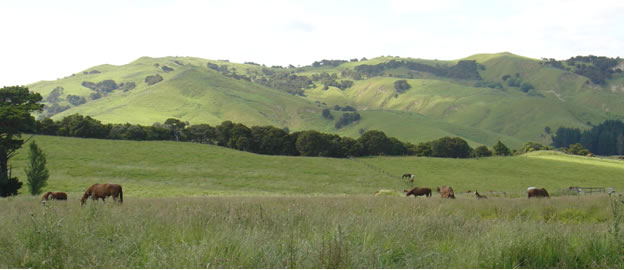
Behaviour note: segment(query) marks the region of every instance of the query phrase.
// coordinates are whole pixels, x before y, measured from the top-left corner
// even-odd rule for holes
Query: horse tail
[[[120,203],[123,203],[123,191],[121,186],[120,185],[119,193],[120,199]]]

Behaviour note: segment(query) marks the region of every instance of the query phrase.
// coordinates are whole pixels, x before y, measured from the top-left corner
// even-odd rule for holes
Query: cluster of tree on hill
[[[394,82],[394,86],[395,90],[399,93],[402,93],[406,91],[411,88],[411,85],[406,82],[408,81],[404,80],[398,80]]]
[[[113,91],[118,89],[122,90],[126,92],[135,88],[136,84],[133,82],[122,83],[118,84],[113,80],[104,80],[97,83],[87,81],[83,81],[81,85],[91,90],[101,94],[105,95]]]
[[[335,105],[333,109],[336,111],[344,111],[340,118],[335,122],[335,129],[339,129],[352,123],[360,120],[361,118],[360,114],[356,110],[356,109],[350,106],[340,107],[342,106]],[[322,110],[322,117],[329,120],[334,120],[334,117],[329,109],[326,108]]]
[[[549,65],[556,68],[564,70],[571,70],[571,67],[574,67],[574,72],[582,76],[588,77],[594,84],[604,85],[607,79],[611,79],[613,74],[619,74],[623,77],[623,70],[616,68],[622,60],[620,57],[612,58],[590,55],[588,56],[580,56],[572,57],[564,61],[559,61],[552,58],[543,58],[541,64],[545,65]],[[562,62],[567,63],[568,67],[564,66]]]
[[[304,89],[310,89],[316,87],[310,79],[306,76],[300,76],[293,73],[287,72],[274,72],[268,69],[263,69],[263,72],[268,76],[264,77],[255,77],[254,82],[273,88],[285,91],[290,94],[304,96]]]
[[[335,67],[347,62],[349,61],[343,60],[329,60],[323,59],[325,60],[317,61],[316,61],[312,63],[312,67],[321,67],[330,66]]]
[[[207,67],[221,73],[224,76],[239,80],[243,80],[260,84],[272,88],[284,91],[293,95],[297,95],[304,96],[304,90],[316,87],[309,77],[296,75],[295,72],[276,70],[274,69],[282,69],[282,67],[262,68],[260,72],[253,70],[246,70],[247,75],[242,74],[238,74],[236,68],[230,68],[226,65],[219,65],[208,62]]]
[[[477,69],[484,68],[473,60],[460,60],[456,65],[450,66],[439,65],[433,66],[421,63],[411,61],[399,60],[401,61],[391,60],[391,61],[374,65],[360,65],[355,67],[356,71],[370,77],[383,75],[386,70],[393,69],[404,68],[413,71],[425,72],[433,74],[437,76],[459,79],[480,80],[481,78]]]
[[[532,84],[528,82],[524,82],[521,78],[519,73],[515,73],[514,77],[508,74],[504,75],[501,79],[510,87],[518,87],[520,91],[526,93],[530,96],[538,96],[543,97],[545,96],[536,91],[536,88]]]
[[[362,80],[363,78],[363,74],[354,70],[348,69],[346,69],[341,71],[341,76],[346,78],[348,77],[353,79],[354,80]]]
[[[624,125],[622,121],[616,120],[606,120],[598,125],[582,132],[579,128],[571,128],[559,127],[552,137],[553,146],[557,148],[570,148],[570,145],[579,144],[591,153],[598,155],[623,155],[623,146],[624,141],[623,137],[624,131]]]
[[[46,101],[50,105],[46,105],[44,108],[45,112],[43,112],[43,115],[47,117],[60,113],[70,108],[70,106],[68,105],[61,105],[58,103],[64,101],[61,97],[63,93],[64,89],[64,88],[60,86],[56,86],[50,93],[46,99]]]
[[[66,101],[73,106],[78,106],[86,103],[87,99],[83,96],[71,95],[67,95],[64,100],[62,97],[64,90],[62,86],[57,86],[48,95],[45,100],[48,104],[44,108],[43,117],[49,117],[58,114],[70,108],[70,106],[66,104],[62,104],[61,102]],[[96,83],[85,81],[81,82],[83,86],[95,92],[90,94],[89,98],[92,100],[98,99],[110,93],[115,90],[122,90],[125,92],[134,89],[137,85],[133,82],[129,82],[117,84],[114,80],[106,80]]]
[[[337,81],[338,77],[336,73],[330,74],[323,72],[319,74],[313,74],[311,78],[301,75],[297,75],[296,71],[280,70],[283,67],[275,67],[269,68],[263,67],[259,72],[256,70],[246,70],[246,75],[238,74],[235,68],[230,68],[226,65],[219,65],[208,62],[207,67],[219,72],[223,75],[234,79],[257,83],[268,87],[284,91],[291,94],[296,95],[305,96],[304,91],[310,89],[317,87],[315,83],[320,83],[324,85],[324,90],[328,90],[331,86],[344,90],[354,85],[352,80],[345,80]],[[348,61],[338,60],[322,60],[323,65],[329,65],[333,66]]]
[[[330,86],[338,88],[342,90],[344,90],[353,86],[353,81],[349,80],[342,80],[339,82],[337,82],[338,77],[336,73],[328,74],[327,72],[323,72],[319,74],[314,74],[312,75],[312,79],[314,82],[318,82],[324,85],[323,90],[328,90]]]
[[[360,114],[357,112],[351,112],[347,113],[343,113],[339,119],[335,124],[335,129],[339,129],[352,123],[355,122],[359,121],[361,118]]]

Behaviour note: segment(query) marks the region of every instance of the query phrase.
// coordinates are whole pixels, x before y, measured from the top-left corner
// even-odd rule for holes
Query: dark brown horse
[[[430,188],[424,188],[416,187],[410,190],[404,190],[404,193],[406,193],[406,196],[414,195],[416,199],[417,196],[421,196],[425,195],[427,197],[431,197],[431,194],[432,192]]]
[[[81,206],[85,204],[86,200],[91,196],[93,200],[102,199],[104,202],[106,197],[112,196],[114,201],[117,201],[118,197],[120,203],[123,203],[123,194],[121,185],[117,184],[94,184],[88,188],[85,192],[81,199]]]
[[[474,193],[477,199],[487,199],[487,196],[479,194],[477,190],[474,192]]]
[[[42,197],[42,201],[46,201],[51,199],[54,200],[67,200],[67,194],[64,192],[46,192]]]
[[[532,198],[532,197],[536,198],[543,197],[549,198],[549,195],[547,191],[543,188],[538,189],[536,188],[531,188],[533,189],[528,189],[528,198]]]

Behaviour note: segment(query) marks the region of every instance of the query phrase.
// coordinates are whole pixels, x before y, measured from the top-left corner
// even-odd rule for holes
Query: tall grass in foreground
[[[499,199],[479,200],[464,198],[457,199],[354,196],[295,196],[269,197],[253,196],[149,199],[126,198],[123,205],[88,202],[82,209],[77,202],[52,202],[42,206],[34,196],[0,200],[0,268],[11,268],[623,268],[623,198],[611,199],[606,195],[531,200],[525,199]]]

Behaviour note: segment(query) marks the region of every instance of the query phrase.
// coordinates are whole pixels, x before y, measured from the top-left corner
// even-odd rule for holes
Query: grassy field
[[[85,207],[69,202],[51,202],[43,206],[36,199],[25,196],[0,200],[0,255],[0,268],[623,268],[623,240],[622,197],[612,200],[606,195],[574,197],[568,196],[537,200],[501,198],[482,200],[459,198],[455,200],[354,195],[350,196],[223,196],[199,198],[129,198],[121,205],[89,202]]]
[[[50,171],[47,190],[70,192],[70,200],[76,199],[92,183],[122,183],[126,195],[133,197],[163,197],[217,195],[316,195],[354,195],[371,194],[381,189],[402,190],[409,187],[400,177],[405,173],[412,173],[416,175],[415,185],[434,188],[443,185],[450,185],[458,192],[469,190],[505,192],[510,196],[524,196],[528,186],[544,187],[551,193],[557,193],[571,186],[612,187],[619,192],[623,191],[623,161],[562,155],[551,152],[538,152],[522,156],[473,159],[456,159],[409,157],[373,157],[350,159],[275,156],[259,155],[216,146],[192,143],[124,141],[72,138],[48,136],[34,136],[33,140],[47,153]],[[11,163],[15,175],[25,182],[24,169],[26,165],[28,147],[22,147]],[[21,193],[28,193],[25,186]]]
[[[623,161],[572,156],[547,151],[506,158],[454,159],[403,157],[375,157],[352,159],[313,158],[258,155],[215,146],[190,143],[121,141],[37,136],[33,138],[47,154],[51,176],[45,189],[69,192],[69,200],[42,204],[23,187],[19,196],[0,200],[0,268],[623,268],[623,195],[567,195],[561,192],[570,186],[614,187],[619,193],[623,191]],[[123,184],[124,205],[89,201],[83,208],[78,202],[81,192],[95,182]],[[407,198],[400,192],[409,186],[399,178],[405,172],[416,173],[416,185],[431,187],[450,185],[456,190],[457,200],[441,199],[436,192],[432,198]],[[22,180],[27,155],[25,146],[11,162],[14,174]],[[527,186],[545,187],[552,195],[551,199],[526,199]],[[477,190],[490,199],[478,200],[465,190]],[[385,196],[374,196],[378,190],[386,190]]]

